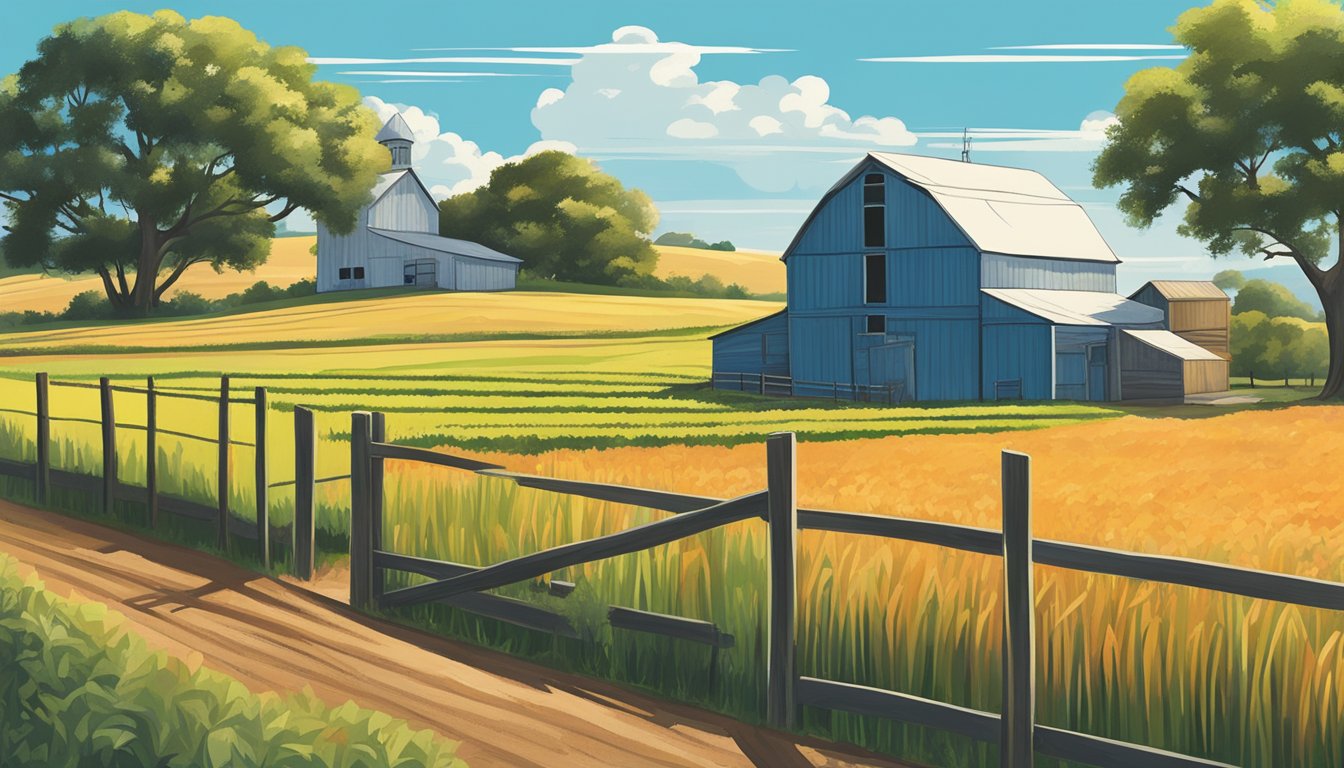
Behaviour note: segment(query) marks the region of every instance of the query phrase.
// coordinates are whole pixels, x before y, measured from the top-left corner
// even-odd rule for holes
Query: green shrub
[[[331,709],[308,691],[298,695],[254,694],[226,675],[147,649],[143,639],[121,627],[122,618],[102,604],[73,601],[46,591],[35,575],[23,580],[12,558],[0,554],[0,756],[4,766],[387,766],[461,768],[465,765],[453,756],[454,745],[426,730],[414,731],[403,721],[347,703]]]
[[[102,293],[95,291],[85,291],[76,295],[72,298],[60,317],[67,320],[98,320],[112,318],[114,311],[110,303]]]

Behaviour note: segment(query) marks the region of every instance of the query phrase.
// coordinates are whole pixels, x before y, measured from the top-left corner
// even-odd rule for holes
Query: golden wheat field
[[[655,275],[662,278],[678,275],[697,279],[705,275],[712,275],[726,284],[739,284],[750,292],[759,294],[782,293],[786,290],[786,269],[778,254],[748,251],[727,252],[676,246],[658,246],[659,260]]]
[[[1301,407],[1196,419],[1137,417],[1011,434],[916,436],[835,443],[801,443],[798,452],[799,504],[999,527],[999,452],[1009,447],[1032,455],[1035,536],[1131,550],[1193,557],[1332,580],[1344,580],[1344,522],[1341,518],[1344,407]],[[1192,589],[1037,567],[1038,722],[1253,766],[1338,766],[1344,755],[1344,615]],[[992,711],[999,707],[1000,571],[996,558],[858,536],[805,531],[800,540],[800,656],[804,674],[889,688]],[[610,532],[647,519],[607,504],[583,503],[580,511],[546,493],[466,488],[472,481],[431,468],[393,464],[395,503],[440,498],[433,513],[408,516],[390,506],[391,539],[419,554],[484,564],[556,543]],[[750,646],[759,640],[764,528],[742,524],[667,547],[587,566],[555,576],[591,582],[607,600],[724,623]],[[764,448],[759,445],[556,451],[538,456],[486,455],[514,470],[723,496],[741,494],[765,486]],[[830,735],[888,747],[911,756],[939,754],[938,738],[906,728],[834,715],[811,723]],[[978,753],[953,750],[973,766]]]

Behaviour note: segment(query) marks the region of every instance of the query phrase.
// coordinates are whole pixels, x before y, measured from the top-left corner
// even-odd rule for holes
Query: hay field
[[[777,254],[749,251],[726,252],[675,246],[657,246],[660,256],[655,275],[661,278],[679,275],[696,279],[707,274],[715,276],[725,284],[737,283],[753,293],[760,294],[783,293],[786,289],[786,267]]]
[[[271,253],[266,263],[251,272],[238,272],[230,270],[217,274],[207,267],[197,266],[187,271],[173,288],[167,292],[168,297],[182,291],[190,291],[211,299],[218,299],[232,293],[240,292],[258,281],[265,281],[276,287],[286,287],[301,280],[315,278],[315,258],[309,251],[316,237],[291,237],[272,239]],[[32,274],[0,277],[0,311],[45,311],[60,312],[76,294],[87,291],[103,292],[102,282],[97,276],[70,278]]]
[[[155,348],[184,350],[235,345],[266,346],[336,343],[352,347],[357,340],[384,343],[390,340],[423,341],[450,338],[488,339],[518,335],[540,336],[624,334],[684,328],[710,329],[735,325],[778,311],[780,304],[759,301],[591,295],[543,292],[461,293],[435,291],[402,293],[369,298],[333,301],[219,316],[12,332],[2,336],[9,350],[77,350],[82,347],[110,353],[121,347],[143,352]]]

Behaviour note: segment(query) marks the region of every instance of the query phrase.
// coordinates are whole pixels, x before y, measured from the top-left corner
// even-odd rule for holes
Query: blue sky
[[[1122,291],[1155,277],[1202,278],[1221,268],[1261,266],[1245,259],[1210,261],[1199,244],[1176,235],[1174,216],[1143,233],[1128,228],[1113,206],[1117,192],[1092,189],[1089,168],[1126,78],[1143,67],[1175,65],[1182,54],[1167,30],[1190,2],[840,2],[816,5],[791,2],[515,2],[506,3],[400,2],[383,9],[368,3],[186,2],[168,6],[187,16],[230,15],[273,45],[300,45],[320,64],[320,77],[354,84],[384,116],[401,109],[417,132],[416,167],[440,196],[477,186],[499,162],[539,149],[560,148],[593,158],[626,183],[647,191],[663,212],[659,231],[680,230],[761,249],[782,249],[821,193],[867,149],[956,157],[963,128],[971,131],[973,161],[1038,169],[1083,205],[1121,258]],[[59,2],[12,6],[0,28],[0,71],[11,72],[33,54],[36,41],[61,20],[124,8],[149,13],[163,3]]]

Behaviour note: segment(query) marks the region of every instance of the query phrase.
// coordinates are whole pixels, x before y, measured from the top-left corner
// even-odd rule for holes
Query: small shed
[[[1131,299],[1162,310],[1168,330],[1192,343],[1215,353],[1224,359],[1230,359],[1229,331],[1230,321],[1230,298],[1219,288],[1210,281],[1185,281],[1163,280],[1149,282],[1132,295]]]
[[[761,375],[788,377],[790,373],[788,322],[787,309],[772,314],[711,336],[713,351],[712,355],[715,387],[723,389],[761,390]]]
[[[1188,395],[1226,391],[1229,387],[1229,364],[1226,359],[1169,331],[1160,330],[1121,329],[1119,335],[1121,400],[1182,400]]]

